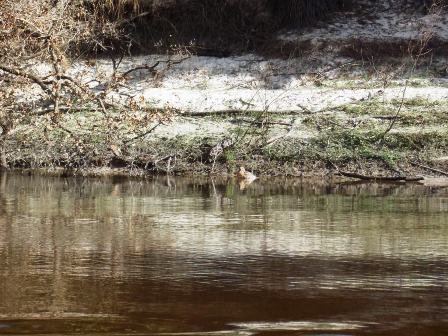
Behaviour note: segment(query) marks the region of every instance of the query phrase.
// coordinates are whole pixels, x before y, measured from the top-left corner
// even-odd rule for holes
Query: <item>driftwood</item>
[[[399,176],[384,176],[364,175],[360,174],[351,172],[348,172],[342,171],[338,169],[338,174],[339,174],[346,177],[356,178],[361,180],[372,181],[387,181],[391,182],[396,181],[400,181],[413,182],[420,181],[424,179],[423,177],[419,177]]]

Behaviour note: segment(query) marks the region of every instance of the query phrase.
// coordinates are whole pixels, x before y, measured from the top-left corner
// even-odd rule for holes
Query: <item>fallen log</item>
[[[338,174],[347,177],[361,179],[359,180],[373,181],[396,182],[398,181],[415,182],[424,180],[424,178],[419,176],[415,177],[403,176],[382,176],[368,175],[364,175],[352,172],[347,172],[339,170],[338,169]]]
[[[448,172],[433,168],[432,167],[417,163],[418,162],[412,162],[410,163],[416,166],[433,172],[436,173],[446,176],[448,176]]]

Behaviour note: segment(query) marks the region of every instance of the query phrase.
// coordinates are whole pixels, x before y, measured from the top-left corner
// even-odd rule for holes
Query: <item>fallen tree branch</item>
[[[284,122],[266,121],[264,122],[261,121],[257,121],[244,119],[237,119],[233,121],[236,122],[248,123],[254,125],[277,125],[290,127],[293,125],[292,123]]]
[[[179,111],[179,116],[196,117],[222,116],[233,115],[259,115],[267,112],[265,109],[261,110],[234,109],[233,109],[226,110],[206,111],[195,112],[189,111]],[[288,110],[283,110],[281,111],[272,111],[267,113],[274,115],[297,115],[300,111]]]
[[[399,176],[383,176],[365,175],[352,172],[347,172],[340,170],[336,167],[338,174],[346,177],[355,178],[362,180],[369,181],[389,181],[391,182],[396,181],[400,181],[413,182],[420,181],[424,179],[423,177],[419,177]]]
[[[418,162],[412,162],[410,163],[416,166],[433,172],[446,176],[448,176],[448,172],[443,171],[438,169],[432,168],[432,167],[417,163]]]
[[[259,114],[265,112],[262,110],[250,110],[231,109],[227,110],[208,111],[196,112],[182,112],[179,114],[183,116],[198,117],[206,117],[211,115],[216,116],[214,115],[223,116],[227,115],[248,114]]]
[[[155,69],[160,63],[160,61],[156,61],[152,66],[146,65],[135,67],[131,69],[128,70],[122,74],[121,75],[122,77],[126,77],[133,72],[140,70],[149,70],[147,71],[153,72]]]
[[[52,91],[49,86],[48,86],[38,77],[32,74],[24,72],[20,70],[8,67],[0,64],[0,70],[1,70],[12,75],[22,77],[30,80],[41,87],[41,88],[48,96],[53,97],[54,95]]]
[[[401,119],[402,117],[394,115],[385,115],[383,116],[371,116],[372,119],[387,120]]]
[[[73,113],[84,112],[97,111],[98,109],[94,107],[82,107],[76,108],[65,106],[60,106],[59,108],[59,112],[64,113]],[[43,116],[47,114],[51,113],[55,110],[52,108],[48,108],[46,109],[45,109],[30,113],[31,116]]]
[[[126,77],[131,73],[140,70],[146,70],[150,72],[154,72],[156,67],[158,66],[162,63],[166,63],[166,67],[165,71],[172,67],[170,66],[176,65],[181,63],[191,57],[187,56],[189,57],[184,57],[177,60],[170,60],[172,59],[166,60],[158,60],[152,65],[151,66],[146,64],[144,65],[138,66],[128,70],[121,74],[121,77]]]

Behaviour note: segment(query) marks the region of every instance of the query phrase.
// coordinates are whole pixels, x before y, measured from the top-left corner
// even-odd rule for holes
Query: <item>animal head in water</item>
[[[237,171],[237,176],[238,178],[252,181],[257,178],[256,177],[256,176],[250,172],[246,171],[244,167],[241,166],[239,169],[238,173]]]
[[[242,179],[244,179],[246,174],[246,171],[244,167],[242,166],[240,166],[239,169],[236,174],[237,178]]]

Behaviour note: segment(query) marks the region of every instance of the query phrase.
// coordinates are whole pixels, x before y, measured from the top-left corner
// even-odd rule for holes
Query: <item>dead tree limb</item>
[[[370,181],[382,181],[386,182],[388,181],[390,182],[399,181],[414,182],[423,180],[425,178],[419,176],[415,177],[403,176],[385,176],[365,175],[352,172],[348,172],[342,171],[338,169],[337,171],[339,175],[346,176],[344,177],[356,178],[361,180]]]
[[[291,127],[293,125],[292,123],[284,122],[266,121],[264,122],[260,121],[256,121],[244,119],[235,119],[234,121],[238,123],[238,122],[243,123],[248,123],[254,125],[260,126],[261,125],[275,125]]]
[[[153,72],[155,69],[160,63],[160,61],[156,61],[153,65],[149,66],[150,65],[144,65],[136,67],[133,68],[128,70],[122,74],[121,75],[122,77],[126,77],[133,72],[140,70],[148,70],[149,72]]]
[[[152,65],[147,65],[147,64],[139,66],[133,68],[128,70],[121,74],[121,77],[126,77],[133,72],[140,70],[146,70],[150,72],[154,72],[156,67],[158,66],[162,63],[166,63],[166,69],[172,68],[171,67],[171,66],[179,64],[189,58],[189,56],[176,60],[170,60],[172,59],[166,60],[158,60]]]
[[[433,172],[436,173],[446,176],[448,176],[448,172],[433,168],[429,166],[417,163],[418,162],[412,162],[410,163],[416,166]]]
[[[12,75],[28,79],[30,80],[41,87],[41,88],[48,96],[53,97],[54,95],[51,89],[48,85],[46,85],[44,81],[38,77],[32,74],[24,72],[24,71],[16,69],[3,65],[0,64],[0,70],[1,70]]]

